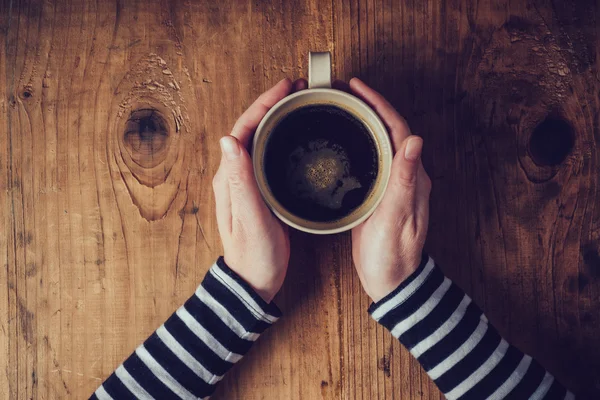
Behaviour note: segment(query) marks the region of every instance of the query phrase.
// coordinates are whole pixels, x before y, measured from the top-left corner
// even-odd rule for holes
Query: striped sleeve
[[[418,269],[395,290],[380,301],[371,305],[369,312],[374,319],[386,327],[402,344],[406,346],[449,400],[500,399],[571,399],[575,398],[534,360],[506,342],[500,336],[481,311],[461,289],[446,278],[430,257],[424,255]]]
[[[209,397],[225,373],[246,354],[258,336],[281,316],[280,310],[272,303],[268,304],[251,289],[249,285],[227,266],[221,256],[211,268],[194,294],[162,325],[96,390],[90,399],[204,399]]]

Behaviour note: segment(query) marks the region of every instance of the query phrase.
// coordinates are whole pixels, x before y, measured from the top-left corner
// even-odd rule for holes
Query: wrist
[[[405,282],[428,260],[428,256],[426,253],[422,252],[411,260],[406,260],[403,264],[394,266],[388,269],[388,273],[384,274],[384,279],[379,279],[376,284],[364,289],[375,304],[394,291]]]
[[[267,283],[262,279],[261,280],[260,275],[250,271],[244,270],[241,273],[236,271],[240,278],[245,281],[250,288],[267,303],[270,303],[278,292],[281,287],[273,284]]]
[[[267,303],[271,302],[282,286],[283,280],[280,282],[271,275],[271,269],[262,269],[245,266],[244,263],[237,261],[232,261],[225,255],[222,259],[225,264],[242,280],[260,297]]]
[[[251,311],[255,317],[264,321],[275,322],[270,316],[277,317],[281,316],[281,312],[273,302],[268,302],[262,297],[258,293],[253,287],[225,262],[224,257],[219,257],[203,281],[204,286],[206,281],[214,278],[229,290],[224,292],[231,293],[237,300],[230,302],[225,302],[235,308],[238,308],[243,305]]]
[[[395,276],[389,278],[369,290],[366,290],[368,295],[374,303],[378,302],[396,289],[400,285],[417,269],[418,265],[414,269],[403,269]]]
[[[374,300],[369,308],[369,312],[371,312],[382,304],[388,302],[389,298],[394,298],[400,292],[407,294],[407,295],[412,292],[412,287],[420,286],[424,277],[428,276],[434,266],[433,260],[424,251],[420,261],[416,266],[414,270],[400,283],[392,290],[376,301]]]

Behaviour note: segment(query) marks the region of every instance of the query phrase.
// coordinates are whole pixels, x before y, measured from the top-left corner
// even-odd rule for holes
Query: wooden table
[[[596,397],[600,394],[600,210],[598,206],[599,60],[598,8],[592,2],[459,0],[439,1],[250,1],[37,1],[3,0],[0,4],[0,272],[0,398],[86,398],[138,344],[166,319],[192,292],[221,250],[215,221],[211,180],[219,162],[218,137],[227,134],[240,113],[262,92],[283,77],[306,77],[309,50],[331,50],[336,79],[358,76],[385,94],[408,120],[414,132],[425,137],[425,165],[434,182],[428,248],[449,275],[474,298],[505,337],[538,360],[572,389]],[[283,289],[276,300],[286,314],[221,384],[215,399],[439,399],[441,394],[408,352],[370,319],[366,311],[369,303],[352,268],[349,236],[316,237],[293,232],[291,268]]]

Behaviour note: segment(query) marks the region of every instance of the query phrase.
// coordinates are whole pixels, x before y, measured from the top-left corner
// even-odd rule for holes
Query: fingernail
[[[423,144],[423,140],[418,137],[412,137],[408,139],[405,150],[405,159],[411,161],[415,161],[419,159],[421,155]]]
[[[234,138],[229,136],[224,136],[220,141],[220,145],[222,153],[227,160],[232,160],[238,158],[240,154],[240,150],[239,145]]]

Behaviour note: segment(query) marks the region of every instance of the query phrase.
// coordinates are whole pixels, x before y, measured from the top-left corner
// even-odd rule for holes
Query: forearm
[[[418,270],[393,292],[372,306],[369,310],[373,318],[382,324],[410,350],[448,399],[504,399],[555,399],[572,398],[574,397],[534,360],[506,342],[500,336],[481,311],[461,289],[444,276],[431,258],[424,256]]]
[[[223,376],[248,350],[261,333],[279,318],[280,312],[273,303],[267,304],[242,280],[220,258],[207,274],[193,296],[144,342],[103,384],[91,397],[100,399],[145,398],[207,398]]]

